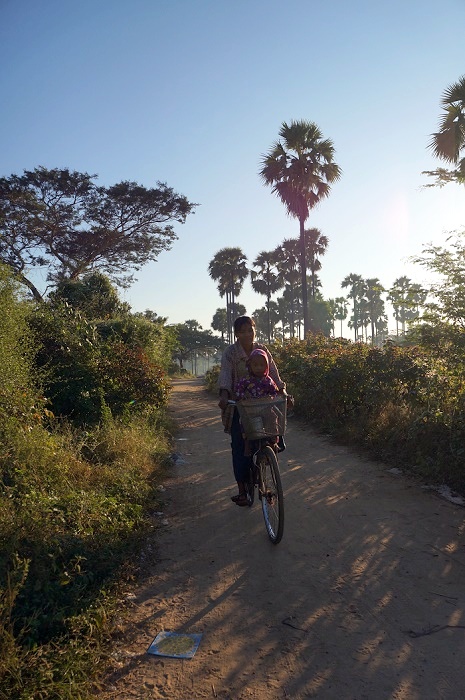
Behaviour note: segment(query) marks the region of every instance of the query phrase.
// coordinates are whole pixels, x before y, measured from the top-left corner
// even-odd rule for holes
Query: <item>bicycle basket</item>
[[[279,395],[276,397],[266,397],[251,399],[247,399],[237,402],[237,406],[241,421],[243,430],[247,439],[255,440],[278,435],[284,435],[286,428],[286,413],[287,397]]]

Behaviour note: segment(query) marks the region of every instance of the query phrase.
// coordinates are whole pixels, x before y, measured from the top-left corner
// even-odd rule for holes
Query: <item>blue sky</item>
[[[387,288],[404,273],[416,282],[425,282],[425,270],[408,262],[427,243],[444,241],[447,233],[465,225],[465,191],[457,186],[423,189],[428,180],[421,172],[439,166],[426,147],[439,121],[441,92],[465,73],[465,3],[461,0],[396,0],[375,3],[362,0],[285,0],[40,0],[0,0],[0,177],[39,166],[63,167],[96,174],[104,186],[131,179],[149,187],[162,180],[200,206],[184,225],[175,227],[180,239],[138,274],[138,281],[122,295],[135,311],[150,308],[174,323],[195,318],[207,329],[216,309],[224,305],[206,269],[216,251],[227,246],[240,246],[251,263],[261,251],[274,249],[283,239],[298,236],[298,222],[286,216],[285,209],[258,178],[261,157],[277,139],[281,124],[298,118],[316,122],[325,137],[332,139],[343,177],[309,218],[307,227],[318,227],[330,242],[321,273],[324,298],[342,296],[341,281],[350,273],[379,278]],[[265,303],[246,282],[240,300],[250,314]]]

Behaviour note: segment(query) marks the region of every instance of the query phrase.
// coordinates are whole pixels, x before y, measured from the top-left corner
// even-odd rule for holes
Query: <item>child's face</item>
[[[265,376],[267,368],[267,363],[264,357],[260,356],[255,356],[250,359],[249,365],[251,373],[256,377],[261,378]]]

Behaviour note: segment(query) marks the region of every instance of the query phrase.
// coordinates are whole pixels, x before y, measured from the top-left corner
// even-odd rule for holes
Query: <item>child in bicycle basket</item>
[[[278,386],[269,375],[269,368],[268,357],[265,351],[261,349],[254,349],[246,362],[249,375],[239,380],[235,388],[235,392],[237,400],[259,398],[267,396],[275,397],[279,392]],[[278,435],[268,437],[269,442],[272,447],[277,449],[278,441]],[[247,456],[251,454],[251,448],[250,441],[244,437],[245,450],[244,454]],[[271,418],[272,422],[271,425],[276,424],[276,433],[278,433],[278,421]]]

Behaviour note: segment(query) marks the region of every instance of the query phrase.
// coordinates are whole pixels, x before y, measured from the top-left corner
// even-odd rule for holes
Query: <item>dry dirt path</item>
[[[286,512],[284,539],[277,547],[267,539],[260,507],[240,508],[229,501],[234,491],[228,437],[223,433],[215,398],[207,395],[200,380],[176,381],[170,405],[181,428],[176,440],[176,452],[182,456],[166,486],[165,525],[158,531],[150,576],[135,592],[133,610],[125,630],[118,671],[105,698],[191,700],[214,697],[223,700],[264,700],[316,698],[346,700],[457,700],[465,697],[465,510],[421,489],[420,485],[321,437],[291,417],[287,437],[288,448],[280,457]],[[161,629],[204,634],[197,652],[192,660],[163,659],[145,653],[150,642]]]

